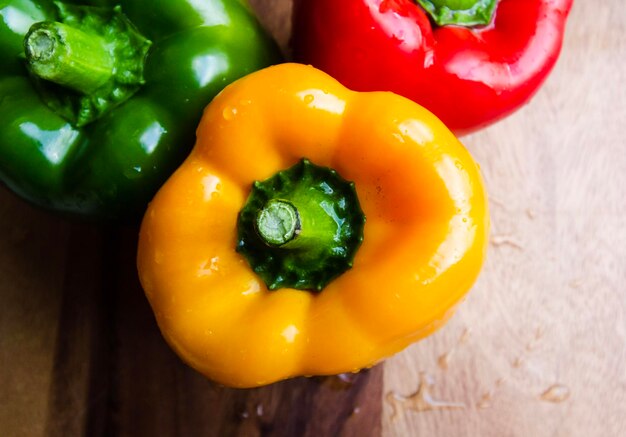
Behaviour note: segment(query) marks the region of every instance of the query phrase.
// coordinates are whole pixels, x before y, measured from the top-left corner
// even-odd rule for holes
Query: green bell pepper
[[[34,204],[65,213],[99,219],[131,218],[141,212],[158,188],[185,157],[193,145],[195,129],[205,105],[229,83],[251,72],[280,61],[280,53],[275,43],[263,30],[243,0],[156,0],[149,2],[138,0],[55,2],[44,0],[0,0],[0,53],[4,54],[0,68],[0,180],[16,193]]]

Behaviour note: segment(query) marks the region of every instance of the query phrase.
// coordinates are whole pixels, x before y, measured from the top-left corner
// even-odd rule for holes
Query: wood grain
[[[528,106],[510,118],[478,134],[462,139],[481,164],[491,198],[492,240],[487,264],[476,286],[445,329],[385,363],[385,389],[407,395],[419,385],[419,372],[429,373],[436,381],[431,390],[435,398],[465,404],[462,409],[421,412],[410,411],[392,420],[393,405],[385,403],[384,435],[480,436],[626,436],[626,140],[622,129],[626,120],[626,64],[622,55],[626,52],[626,32],[621,1],[592,2],[575,0],[561,59],[549,80]],[[555,385],[565,399],[560,402],[547,402],[545,392]],[[440,357],[450,352],[447,368],[441,366]],[[467,329],[470,335],[464,343],[458,340]]]
[[[626,161],[626,141],[621,129],[626,121],[626,29],[619,0],[593,2],[575,1],[561,61],[544,87],[527,107],[508,119],[480,133],[463,139],[482,167],[491,197],[492,239],[487,265],[473,291],[446,327],[379,366],[352,379],[328,378],[297,379],[254,390],[234,390],[214,385],[180,362],[163,341],[137,281],[134,263],[137,227],[103,228],[68,222],[27,205],[0,187],[0,389],[0,436],[330,436],[569,436],[626,436]],[[251,3],[285,49],[289,36],[290,0],[255,0]]]
[[[4,206],[15,204],[40,221],[26,223],[24,228],[8,228],[23,220],[23,216],[2,214],[2,223],[12,238],[2,242],[19,245],[2,248],[3,279],[17,280],[17,284],[2,281],[0,294],[4,308],[2,321],[1,378],[0,428],[2,435],[29,436],[139,436],[148,435],[171,436],[203,435],[210,436],[309,436],[328,435],[357,436],[366,433],[380,434],[382,405],[382,368],[375,368],[357,375],[321,378],[298,378],[255,390],[234,390],[213,384],[183,364],[171,351],[163,340],[138,282],[134,263],[137,228],[103,229],[79,224],[67,225],[55,218],[31,209],[2,189]],[[35,270],[50,259],[59,261],[44,269]],[[66,228],[67,232],[52,232],[54,225]],[[25,234],[32,224],[40,233]],[[29,286],[28,277],[36,278],[37,287]],[[46,281],[56,278],[56,288]]]
[[[122,436],[155,435],[163,436],[194,435],[215,436],[346,435],[362,435],[362,431],[381,427],[381,406],[382,368],[366,372],[345,383],[335,377],[314,379],[299,378],[255,390],[235,390],[213,384],[183,364],[168,348],[158,332],[152,313],[140,288],[134,266],[137,229],[126,229],[118,233],[118,242],[114,256],[118,263],[112,283],[115,296],[113,320],[113,361],[109,397],[112,403],[106,424],[112,434]]]
[[[43,435],[45,428],[49,387],[52,382],[52,375],[58,315],[60,311],[67,260],[67,244],[71,226],[60,220],[30,207],[0,187],[0,313],[0,435],[33,436]]]

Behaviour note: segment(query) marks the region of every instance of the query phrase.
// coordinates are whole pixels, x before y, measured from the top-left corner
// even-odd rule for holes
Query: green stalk
[[[255,224],[258,233],[263,242],[269,246],[278,247],[298,239],[301,228],[300,215],[297,208],[289,201],[278,199],[270,199],[258,213]]]
[[[269,246],[314,253],[318,248],[332,246],[335,242],[338,226],[334,217],[324,210],[324,196],[315,191],[307,191],[307,197],[297,196],[290,200],[274,199],[269,200],[257,215],[256,228],[260,238]]]
[[[114,71],[114,60],[107,47],[104,39],[98,35],[90,34],[62,23],[49,21],[38,23],[32,26],[25,38],[24,43],[27,62],[31,72],[41,78],[72,89],[83,94],[91,94],[110,80]]]
[[[252,267],[271,289],[287,287],[319,291],[330,281],[351,267],[353,258],[362,241],[365,218],[358,201],[354,184],[343,179],[332,169],[315,165],[304,159],[290,168],[279,172],[265,181],[254,183],[249,197],[239,214],[237,250],[244,255]]]
[[[498,0],[416,0],[429,14],[434,21],[440,26],[449,25],[454,25],[466,27],[487,25],[492,21]]]

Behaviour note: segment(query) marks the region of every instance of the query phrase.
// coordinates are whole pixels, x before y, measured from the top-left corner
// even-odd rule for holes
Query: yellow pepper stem
[[[289,201],[278,199],[272,199],[268,201],[263,209],[259,211],[256,222],[257,231],[264,242],[270,246],[281,246],[291,241],[298,236],[301,229],[298,209]]]
[[[238,227],[239,237],[237,250],[245,256],[254,270],[261,276],[271,290],[286,287],[319,291],[331,280],[351,267],[354,254],[362,242],[365,218],[359,204],[354,184],[343,179],[332,169],[317,166],[304,159],[290,168],[282,171],[262,182],[254,182],[249,198],[240,212]]]

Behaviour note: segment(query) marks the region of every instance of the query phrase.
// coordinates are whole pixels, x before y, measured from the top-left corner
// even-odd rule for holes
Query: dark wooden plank
[[[17,208],[25,211],[14,220],[0,217],[9,227],[25,221],[27,232],[36,227],[35,239],[23,249],[9,241],[3,251],[6,255],[0,263],[8,272],[3,278],[22,277],[32,263],[43,263],[52,259],[43,271],[36,274],[38,284],[49,282],[54,293],[37,332],[46,331],[50,351],[41,358],[50,362],[49,372],[43,372],[50,386],[40,383],[28,385],[28,390],[39,390],[47,394],[36,396],[44,414],[30,426],[18,426],[25,418],[15,414],[25,407],[28,396],[24,395],[15,408],[0,403],[0,417],[15,417],[8,430],[25,430],[21,435],[76,436],[336,436],[376,436],[381,434],[382,394],[382,367],[344,377],[299,378],[252,390],[231,389],[214,384],[182,363],[164,342],[138,281],[135,266],[137,227],[104,228],[93,225],[71,223],[31,208],[9,194],[0,193],[14,202],[3,209]],[[286,48],[289,29],[290,2],[283,1],[272,4],[255,1],[254,5],[261,10],[263,22]],[[0,389],[0,393],[11,395],[22,382],[10,384],[9,379],[23,376],[18,366],[8,366],[8,353],[2,355],[3,371],[0,375],[9,389]],[[3,285],[3,302],[14,303],[6,297],[14,295],[15,287]],[[22,231],[15,226],[15,239],[22,241]],[[20,330],[20,326],[13,324],[11,334]],[[15,352],[18,348],[11,344],[6,350]],[[37,289],[45,294],[45,286]]]
[[[382,404],[382,368],[378,367],[351,377],[299,378],[256,389],[245,390],[222,387],[212,383],[182,363],[171,351],[162,339],[151,311],[138,282],[135,266],[136,229],[126,228],[118,236],[119,248],[115,255],[119,268],[114,279],[115,297],[114,317],[111,321],[114,333],[112,356],[114,361],[111,378],[111,408],[108,413],[107,430],[111,435],[128,436],[148,435],[171,436],[322,436],[380,435]]]
[[[108,349],[110,324],[111,292],[109,277],[110,251],[111,244],[107,237],[112,232],[94,226],[74,224],[68,244],[68,262],[65,276],[64,291],[58,326],[55,356],[48,406],[47,434],[51,437],[90,435],[97,436],[103,427],[108,398]]]
[[[66,246],[70,226],[62,219],[25,203],[0,185],[0,436],[39,436],[44,434],[47,408],[47,393],[51,378],[50,371],[53,365],[54,347],[60,303],[63,293],[64,272],[66,267]]]
[[[68,247],[68,258],[48,408],[47,432],[48,436],[141,436],[145,435],[172,436],[335,436],[380,435],[382,406],[382,367],[377,367],[359,374],[339,377],[299,378],[252,390],[231,389],[214,384],[187,366],[171,351],[162,338],[137,278],[135,263],[137,228],[105,229],[84,225],[73,225]]]

